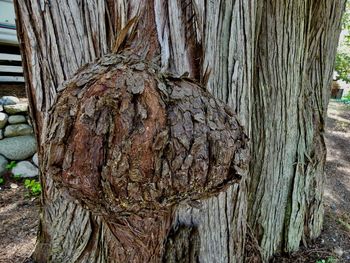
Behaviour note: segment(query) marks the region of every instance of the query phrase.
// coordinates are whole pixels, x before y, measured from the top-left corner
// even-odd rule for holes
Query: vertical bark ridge
[[[299,120],[300,125],[304,125],[303,134],[300,138],[304,138],[300,143],[298,161],[304,164],[304,174],[297,173],[294,179],[297,189],[293,194],[293,200],[297,199],[300,207],[292,207],[292,212],[291,217],[296,218],[293,223],[290,219],[289,235],[293,234],[292,229],[296,229],[295,224],[305,225],[299,232],[299,236],[304,240],[316,238],[321,232],[323,221],[323,197],[324,169],[326,150],[323,136],[324,130],[324,125],[327,101],[329,96],[329,88],[332,77],[332,67],[337,46],[330,43],[338,39],[340,31],[340,16],[344,7],[343,2],[328,2],[324,1],[321,3],[311,3],[312,6],[308,31],[309,38],[306,49],[309,51],[309,57],[304,61],[305,65],[304,72],[304,101],[300,101],[299,107],[303,114],[303,118]],[[293,238],[288,238],[287,249],[298,246],[298,242]],[[300,189],[307,189],[308,193],[304,197]],[[323,18],[328,16],[329,20]]]
[[[256,2],[238,1],[194,1],[195,9],[198,13],[197,15],[199,35],[203,45],[203,59],[202,72],[209,68],[211,73],[208,80],[207,89],[217,98],[221,99],[238,111],[240,120],[248,132],[249,128],[249,111],[250,105],[248,96],[252,80],[254,67],[253,58],[255,35],[255,16],[258,4]],[[194,223],[198,225],[201,240],[200,255],[200,262],[243,262],[244,241],[240,240],[246,234],[246,223],[245,219],[247,198],[245,185],[247,181],[242,181],[238,189],[231,187],[226,192],[215,198],[211,198],[207,201],[203,202],[200,209],[186,207],[181,209],[177,212],[180,222],[186,224]],[[168,59],[172,60],[176,69],[191,72],[188,68],[184,67],[185,63],[181,62],[170,53]],[[165,29],[162,48],[166,50],[171,50],[165,38],[172,30]],[[172,46],[178,43],[171,42]],[[236,207],[232,204],[238,202]],[[240,225],[242,230],[238,231]],[[182,48],[181,44],[177,48]],[[165,65],[162,59],[162,65]]]
[[[200,22],[198,16],[196,4],[194,0],[178,0],[172,1],[154,0],[154,8],[157,10],[156,14],[156,22],[158,35],[158,39],[161,49],[161,60],[163,71],[170,71],[181,75],[187,72],[191,78],[200,80],[202,72],[202,52]]]
[[[199,262],[243,262],[244,242],[242,238],[246,232],[246,206],[245,204],[246,198],[244,190],[245,181],[243,184],[231,186],[226,192],[223,192],[219,195],[193,205],[182,205],[177,211],[173,225],[177,226],[186,225],[190,226],[193,225],[197,227],[200,234],[200,245]],[[236,203],[236,207],[232,206]]]
[[[260,136],[253,136],[252,141],[252,150],[253,158],[252,162],[250,199],[253,204],[250,209],[250,222],[257,235],[264,252],[268,254],[282,248],[284,213],[287,202],[288,193],[291,188],[290,181],[290,175],[293,171],[293,166],[296,148],[295,144],[297,111],[296,110],[297,88],[300,83],[298,76],[300,72],[298,61],[302,55],[298,44],[303,32],[299,31],[300,22],[293,23],[291,10],[299,10],[297,1],[291,5],[289,10],[284,3],[275,1],[264,4],[259,35],[257,71],[257,88],[252,95],[257,99],[253,107],[256,107],[251,117],[253,125],[252,130],[261,132]],[[295,13],[294,17],[300,17],[300,13]],[[296,42],[289,46],[291,39]],[[288,39],[287,35],[295,35]],[[260,165],[253,165],[260,161]],[[287,73],[292,77],[288,79]]]

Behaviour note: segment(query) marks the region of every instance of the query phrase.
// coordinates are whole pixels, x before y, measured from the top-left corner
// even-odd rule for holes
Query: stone
[[[36,151],[37,146],[36,145],[36,141],[34,137],[35,136],[17,136],[19,137],[6,138],[2,140],[0,140],[0,153],[8,159],[11,160],[23,160],[33,156]]]
[[[0,104],[5,105],[14,105],[19,103],[20,101],[17,97],[13,96],[3,96],[0,100]]]
[[[10,125],[6,126],[4,134],[5,137],[11,137],[28,135],[33,134],[33,128],[27,124],[12,124],[14,125]]]
[[[0,106],[0,112],[4,111],[3,110],[3,106],[1,104]]]
[[[38,163],[38,153],[35,153],[33,157],[32,158],[32,162],[38,167],[39,166]]]
[[[334,249],[334,253],[336,254],[340,257],[342,257],[344,253],[344,251],[341,247],[337,247]]]
[[[27,161],[20,161],[22,162],[18,162],[14,168],[12,168],[12,174],[17,175],[23,178],[34,177],[38,176],[39,172],[38,168],[34,166],[31,162]]]
[[[4,109],[8,114],[13,115],[19,113],[23,113],[28,112],[28,104],[26,103],[19,103],[21,104],[9,105],[4,105]]]
[[[0,155],[0,175],[4,174],[7,170],[6,167],[6,166],[8,163],[8,161],[4,156]]]
[[[2,129],[6,124],[8,120],[8,115],[6,113],[0,112],[0,129]]]
[[[10,124],[14,124],[25,123],[27,122],[26,117],[22,115],[11,115],[13,116],[9,116],[8,121]]]
[[[11,183],[10,186],[12,189],[17,189],[18,187],[18,185],[14,183]]]

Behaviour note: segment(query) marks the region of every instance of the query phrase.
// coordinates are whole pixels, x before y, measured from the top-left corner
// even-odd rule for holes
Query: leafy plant
[[[36,196],[40,194],[42,190],[40,183],[40,182],[37,181],[33,179],[34,180],[26,179],[24,182],[25,187],[29,190],[30,194]]]
[[[335,263],[338,261],[333,257],[329,257],[325,259],[320,259],[315,262],[317,263]]]
[[[16,161],[12,161],[6,165],[6,169],[10,170],[14,168],[14,166],[15,168],[17,164]]]
[[[350,89],[347,94],[344,96],[342,97],[345,99],[350,100]]]
[[[335,62],[335,69],[337,76],[334,80],[341,80],[347,82],[345,83],[350,83],[350,2],[347,2],[345,11],[343,16],[342,23],[342,33],[345,34],[343,40],[340,41],[337,52]]]
[[[0,184],[1,186],[4,182],[4,180],[1,176],[0,178]]]
[[[346,83],[350,83],[350,54],[346,52],[338,52],[336,56],[335,63],[335,71],[337,72],[337,76],[336,80],[340,79],[341,80],[345,81]]]

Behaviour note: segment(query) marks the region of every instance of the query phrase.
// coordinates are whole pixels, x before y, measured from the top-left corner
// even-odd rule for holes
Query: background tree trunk
[[[248,218],[266,259],[276,252],[297,250],[301,240],[306,241],[317,236],[321,230],[323,214],[322,201],[325,148],[323,140],[324,118],[327,105],[334,57],[340,30],[340,22],[345,0],[251,1],[208,1],[118,0],[92,1],[88,0],[56,1],[17,1],[16,8],[19,34],[26,71],[27,89],[37,133],[44,191],[40,233],[35,255],[37,261],[104,262],[111,251],[119,245],[108,224],[101,218],[65,196],[52,179],[45,175],[43,156],[44,140],[50,115],[49,110],[56,102],[58,93],[64,88],[64,84],[84,65],[110,52],[116,38],[129,21],[142,10],[146,10],[145,17],[139,24],[135,39],[145,40],[143,32],[148,32],[147,41],[129,47],[152,58],[159,55],[161,70],[181,75],[188,72],[190,78],[207,85],[208,90],[217,98],[221,99],[236,111],[250,139],[251,160],[248,181],[244,178],[216,196],[207,199],[194,206],[183,204],[178,207],[171,220],[175,233],[169,235],[169,240],[179,237],[193,241],[199,246],[192,254],[198,255],[199,262],[242,262],[246,229],[247,207],[247,184],[249,188],[249,207]],[[165,247],[175,251],[175,247],[168,243]],[[165,258],[177,258],[171,252]]]
[[[295,250],[299,247],[301,240],[305,242],[318,236],[322,228],[323,220],[323,200],[324,166],[326,158],[326,151],[323,134],[324,134],[325,120],[333,71],[333,64],[340,31],[341,16],[344,6],[344,1],[265,1],[261,15],[256,56],[256,68],[252,99],[252,109],[250,130],[252,162],[250,172],[250,196],[249,221],[257,236],[266,258],[273,253],[281,250],[287,252]]]

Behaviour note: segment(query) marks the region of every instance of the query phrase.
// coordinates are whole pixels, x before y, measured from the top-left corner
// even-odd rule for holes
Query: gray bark
[[[345,1],[295,1],[285,2],[273,1],[264,4],[259,31],[259,41],[257,45],[255,83],[257,88],[253,90],[254,102],[252,109],[250,130],[252,162],[251,170],[249,221],[259,240],[266,258],[276,251],[294,251],[299,247],[301,239],[304,243],[319,236],[322,227],[323,219],[323,197],[324,167],[326,151],[323,135],[325,117],[333,71],[332,69],[340,30],[340,20]]]
[[[36,123],[40,156],[44,155],[44,142],[51,116],[49,111],[57,101],[57,95],[82,66],[110,52],[117,37],[122,35],[123,29],[131,19],[141,13],[141,20],[128,42],[122,46],[145,55],[146,59],[157,58],[162,72],[171,72],[180,76],[187,72],[190,78],[206,86],[210,92],[235,110],[249,137],[251,158],[248,180],[242,180],[216,195],[194,205],[180,204],[171,218],[173,228],[183,230],[175,236],[200,240],[192,253],[201,262],[242,262],[247,219],[261,247],[266,260],[275,252],[296,250],[301,242],[314,238],[321,232],[323,213],[322,200],[325,153],[323,138],[324,120],[336,46],[340,31],[340,20],[345,0],[269,1],[201,1],[123,0],[107,1],[17,1],[16,5],[19,31],[28,82],[27,91],[31,101],[31,110]],[[48,176],[43,176],[44,189],[41,228],[36,256],[40,262],[40,251],[49,251],[47,257],[58,259],[68,259],[72,262],[82,262],[93,258],[108,262],[106,255],[118,245],[105,240],[112,240],[114,235],[110,227],[104,220],[65,195],[57,188],[53,179]],[[165,220],[159,229],[167,229],[169,221]],[[41,156],[42,175],[45,175],[45,163]],[[177,258],[181,256],[169,253],[167,258]],[[249,210],[247,215],[247,192],[249,192]],[[73,239],[81,242],[70,243]]]

